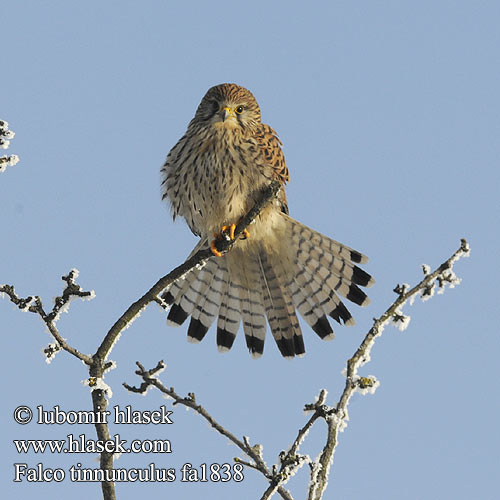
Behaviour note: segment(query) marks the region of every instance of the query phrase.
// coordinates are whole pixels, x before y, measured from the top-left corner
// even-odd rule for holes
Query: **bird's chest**
[[[195,226],[203,232],[219,230],[221,226],[237,221],[253,204],[251,194],[262,185],[263,179],[257,148],[251,141],[243,141],[237,140],[229,141],[222,138],[209,138],[204,141],[200,142],[185,185],[186,190],[185,195],[186,209]]]

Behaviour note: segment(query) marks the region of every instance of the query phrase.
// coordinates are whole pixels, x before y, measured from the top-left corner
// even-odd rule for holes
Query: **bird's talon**
[[[216,245],[216,241],[224,237],[228,241],[233,241],[235,238],[235,234],[236,224],[232,223],[234,224],[229,225],[225,225],[221,227],[221,233],[214,233],[214,240],[210,243],[210,248],[213,254],[218,257],[222,257],[223,253],[217,250]],[[246,239],[250,237],[250,232],[245,228],[240,236],[240,239]]]
[[[221,231],[222,235],[223,235],[230,240],[234,240],[234,234],[236,226],[236,224],[231,224],[230,226],[226,225],[222,226]]]
[[[219,251],[217,249],[215,245],[216,241],[216,239],[215,239],[211,242],[210,247],[210,248],[213,254],[218,257],[222,257],[223,254]],[[216,234],[215,236],[217,236]]]

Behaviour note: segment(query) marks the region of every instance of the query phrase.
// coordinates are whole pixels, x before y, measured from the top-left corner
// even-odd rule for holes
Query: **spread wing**
[[[262,124],[259,128],[256,135],[256,139],[259,146],[265,159],[266,164],[273,168],[273,178],[280,181],[283,185],[289,181],[289,173],[281,147],[282,143],[278,137],[276,132],[268,125]],[[281,189],[279,197],[281,204],[282,211],[286,214],[288,214],[288,206],[284,189]]]

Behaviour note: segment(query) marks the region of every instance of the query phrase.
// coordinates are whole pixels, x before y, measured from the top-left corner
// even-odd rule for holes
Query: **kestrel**
[[[262,189],[276,178],[282,183],[277,202],[267,206],[250,227],[245,239],[239,240],[228,254],[220,255],[212,242],[211,249],[218,257],[210,259],[202,269],[194,269],[163,292],[162,299],[171,306],[168,316],[168,324],[180,325],[191,315],[187,340],[200,342],[217,316],[217,345],[220,351],[228,351],[232,346],[242,319],[247,347],[255,358],[263,353],[267,321],[281,354],[286,357],[305,354],[303,337],[296,313],[296,308],[308,324],[324,340],[334,339],[334,334],[327,316],[342,324],[353,325],[355,321],[338,296],[365,307],[370,300],[358,286],[369,287],[375,282],[370,275],[355,265],[369,260],[364,255],[307,227],[289,216],[284,184],[290,179],[278,135],[271,127],[262,123],[259,105],[250,91],[238,85],[225,83],[210,88],[202,100],[184,135],[171,150],[162,169],[163,181],[163,198],[169,198],[174,219],[178,216],[184,217],[193,233],[201,238],[193,251],[207,247],[218,233],[232,234],[235,225],[255,204]]]

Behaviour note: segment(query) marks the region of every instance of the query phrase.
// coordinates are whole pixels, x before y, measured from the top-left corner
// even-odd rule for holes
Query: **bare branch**
[[[97,388],[91,391],[94,412],[105,412],[108,404],[106,396],[106,390]],[[100,360],[94,358],[89,373],[96,380],[102,380],[106,365]],[[104,500],[116,500],[116,495],[114,482],[110,481],[102,481],[101,486]],[[103,423],[95,423],[97,438],[103,442],[109,442],[111,438],[108,425],[106,421]],[[100,454],[100,468],[105,471],[113,469],[113,453],[106,450]]]
[[[29,296],[25,298],[18,297],[13,285],[0,285],[0,293],[5,293],[9,298],[11,302],[18,306],[19,309],[33,313],[38,315],[45,324],[49,332],[55,340],[55,344],[51,344],[43,350],[49,362],[55,355],[61,349],[71,354],[90,366],[93,362],[90,356],[82,353],[67,343],[65,339],[61,336],[57,327],[56,323],[63,311],[67,311],[70,302],[73,297],[79,297],[85,299],[90,299],[94,297],[94,291],[87,292],[82,290],[80,286],[76,284],[74,280],[78,275],[78,271],[74,269],[61,278],[67,283],[63,291],[61,296],[55,298],[52,310],[46,314],[40,296]]]
[[[327,393],[326,389],[322,389],[319,394],[316,402],[311,404],[305,405],[304,410],[309,411],[314,410],[313,414],[305,425],[299,430],[298,435],[291,447],[288,453],[292,455],[295,455],[299,447],[302,443],[310,429],[316,420],[320,417],[324,417],[326,412],[327,408],[324,404],[326,399]]]
[[[325,419],[328,426],[328,433],[327,442],[318,460],[319,467],[310,485],[308,500],[320,500],[327,485],[329,472],[333,462],[333,458],[338,439],[338,432],[344,429],[348,415],[347,408],[351,397],[357,389],[363,389],[374,384],[372,379],[358,376],[357,372],[359,368],[370,360],[370,351],[377,337],[381,335],[386,324],[392,321],[396,324],[402,316],[402,308],[407,301],[415,297],[420,293],[424,301],[428,295],[428,291],[437,281],[442,289],[447,283],[452,286],[459,282],[453,272],[453,264],[462,257],[469,255],[470,250],[466,240],[462,238],[460,247],[454,254],[431,273],[428,266],[423,266],[424,274],[424,279],[411,289],[406,285],[398,285],[394,290],[399,296],[380,317],[374,319],[373,325],[351,359],[347,360],[346,382],[343,392],[337,405],[327,415]]]
[[[429,266],[423,266],[424,279],[410,290],[409,285],[398,285],[394,290],[399,296],[379,318],[374,318],[374,323],[361,344],[347,364],[345,386],[337,406],[331,407],[325,404],[327,392],[323,389],[314,403],[305,406],[305,410],[313,412],[305,424],[299,431],[288,451],[280,453],[278,463],[270,468],[264,463],[261,445],[252,445],[246,436],[241,440],[217,422],[204,407],[198,404],[193,392],[182,398],[173,388],[166,388],[157,377],[166,366],[162,361],[148,371],[139,363],[137,373],[143,380],[138,388],[123,384],[129,391],[143,393],[154,387],[174,399],[173,405],[181,404],[192,409],[201,416],[220,434],[235,444],[250,460],[235,458],[236,462],[261,472],[270,484],[261,498],[269,500],[277,491],[284,500],[293,500],[291,495],[283,486],[297,470],[308,463],[312,472],[307,500],[320,500],[326,488],[329,474],[338,440],[338,433],[345,428],[348,417],[347,407],[354,392],[373,392],[378,385],[378,381],[373,377],[358,377],[358,369],[369,361],[371,347],[390,321],[401,329],[406,328],[410,318],[401,311],[407,300],[412,301],[419,293],[423,301],[432,297],[436,288],[440,294],[446,286],[453,287],[460,281],[453,272],[453,265],[456,260],[469,254],[467,241],[462,240],[460,248],[431,274]],[[44,350],[48,360],[59,351],[65,350],[89,366],[89,385],[92,389],[93,410],[100,413],[107,408],[106,385],[103,381],[104,372],[111,367],[111,363],[106,361],[121,332],[129,326],[152,301],[165,305],[158,295],[176,280],[213,257],[212,251],[208,248],[199,251],[180,266],[159,280],[138,300],[132,304],[112,326],[93,356],[86,355],[69,345],[61,336],[56,326],[60,314],[66,310],[74,297],[93,298],[93,292],[83,291],[76,281],[77,271],[73,270],[62,278],[67,284],[60,297],[56,297],[52,311],[46,312],[39,296],[19,297],[12,285],[1,285],[0,289],[19,309],[37,314],[42,320],[55,341]],[[280,182],[274,181],[263,191],[260,199],[246,216],[236,226],[234,240],[220,238],[215,245],[218,251],[222,253],[229,251],[244,230],[272,200],[280,189]],[[315,461],[298,452],[310,429],[319,418],[327,423],[327,440],[321,453]],[[114,482],[102,482],[104,500],[116,500]],[[101,455],[100,467],[104,470],[111,470],[113,466],[113,453],[106,452]],[[110,439],[108,424],[96,424],[96,431],[99,439],[105,441]],[[0,121],[0,129],[5,130],[7,123]]]
[[[211,250],[207,248],[199,251],[184,263],[159,280],[138,300],[131,305],[114,324],[107,333],[92,359],[91,375],[99,379],[103,373],[103,365],[122,331],[130,326],[131,324],[150,303],[159,300],[158,295],[173,282],[197,266],[201,265],[214,256]],[[216,241],[216,247],[219,252],[224,253],[230,250],[244,230],[276,196],[281,186],[278,181],[274,181],[262,191],[260,198],[251,210],[240,220],[235,229],[234,240],[221,239]],[[105,409],[106,401],[103,391],[92,391],[94,409],[98,406]],[[114,483],[103,482],[102,486],[104,498],[114,500]],[[101,468],[110,470],[113,466],[113,458],[111,454],[101,454]],[[138,364],[140,373],[144,373],[145,380],[156,381],[153,377],[162,367],[158,366],[156,370],[145,371],[142,366]],[[195,404],[194,395],[188,395],[188,399],[177,396],[180,402],[195,409],[199,407]],[[100,432],[109,436],[109,431],[106,424],[102,424],[102,429],[97,428],[98,437]],[[216,429],[217,424],[207,412],[204,416]],[[256,465],[260,468],[266,464],[256,461]],[[288,500],[292,500],[290,496],[282,496]],[[202,415],[204,410],[199,406]],[[156,386],[155,382],[147,382]],[[238,438],[228,436],[232,440]],[[255,462],[255,457],[250,455]]]
[[[204,407],[197,403],[194,393],[190,393],[185,397],[180,396],[173,387],[167,388],[157,377],[166,367],[162,360],[153,368],[147,371],[140,362],[136,362],[139,369],[134,372],[144,380],[139,387],[134,387],[124,383],[123,386],[131,392],[145,393],[150,387],[154,387],[174,400],[173,405],[180,404],[192,409],[206,420],[218,433],[227,438],[237,446],[244,453],[251,458],[252,462],[247,462],[240,459],[235,459],[235,462],[243,464],[255,469],[262,473],[270,482],[272,486],[272,491],[278,491],[282,498],[288,500],[293,500],[291,494],[279,485],[276,477],[269,469],[263,460],[261,453],[261,445],[256,445],[252,446],[249,441],[248,437],[243,437],[242,441],[216,421]],[[263,499],[271,497],[264,495]]]
[[[298,432],[297,436],[288,451],[280,453],[278,465],[273,465],[270,471],[262,457],[261,445],[252,446],[246,436],[241,440],[221,425],[200,405],[196,401],[194,394],[190,393],[184,398],[176,393],[173,387],[167,389],[156,376],[166,367],[162,361],[154,368],[147,370],[139,363],[137,374],[144,380],[138,388],[123,384],[130,391],[144,393],[152,386],[174,399],[174,405],[181,404],[191,408],[209,422],[216,431],[229,439],[249,457],[251,461],[235,458],[236,462],[261,472],[269,482],[269,486],[263,494],[260,500],[268,500],[277,492],[284,498],[290,500],[292,495],[282,487],[298,469],[307,463],[311,470],[311,478],[307,500],[320,500],[326,488],[335,450],[338,442],[338,433],[344,429],[348,418],[347,408],[351,397],[357,391],[364,393],[374,391],[378,385],[378,381],[373,377],[358,376],[357,369],[370,360],[370,351],[376,338],[380,336],[386,324],[390,322],[407,324],[406,317],[402,312],[402,308],[407,301],[412,300],[420,293],[422,300],[426,300],[437,282],[441,289],[448,284],[450,288],[459,282],[452,269],[455,261],[464,256],[469,256],[469,246],[463,238],[460,248],[431,274],[429,266],[423,266],[424,277],[420,283],[410,289],[409,285],[397,285],[394,291],[399,295],[389,308],[378,318],[374,318],[373,325],[352,357],[347,363],[345,387],[337,405],[333,407],[325,405],[327,394],[325,389],[321,390],[315,402],[304,406],[305,411],[314,412],[305,424]],[[319,418],[327,423],[327,434],[326,443],[318,458],[313,461],[306,455],[301,455],[297,452],[311,428]]]
[[[40,297],[34,296],[20,299],[12,285],[0,285],[0,294],[5,293],[13,303],[23,310],[39,315],[56,342],[45,348],[44,352],[49,360],[62,348],[89,366],[88,386],[92,388],[93,407],[95,412],[105,411],[107,404],[106,393],[108,389],[103,380],[104,372],[111,367],[111,363],[106,361],[108,356],[122,331],[130,325],[150,302],[155,301],[162,305],[164,303],[157,297],[165,288],[195,267],[204,264],[214,253],[208,248],[199,251],[184,263],[162,278],[145,294],[130,306],[109,330],[93,357],[86,355],[69,345],[61,336],[56,326],[60,314],[68,308],[71,299],[76,296],[82,298],[94,298],[94,291],[86,292],[74,281],[79,272],[75,269],[61,278],[67,283],[61,296],[56,297],[54,306],[49,313],[45,312]],[[240,220],[235,229],[233,240],[227,239],[217,240],[215,245],[217,250],[222,253],[228,252],[246,228],[276,196],[281,186],[278,181],[274,181],[262,191],[260,198],[251,210]],[[201,414],[220,432],[239,445],[254,461],[257,469],[266,474],[270,474],[259,454],[222,428],[203,408],[195,403],[194,394],[189,394],[187,398],[177,396],[178,402],[191,407]],[[139,373],[144,374],[146,384],[137,389],[128,386],[129,390],[140,392],[147,389],[162,368],[160,364],[154,369],[147,371],[139,364]],[[114,483],[110,481],[102,481],[102,488],[104,500],[116,500]],[[108,441],[111,437],[107,423],[95,423],[98,440]],[[104,470],[111,470],[113,466],[113,453],[103,452],[100,458],[100,467]],[[287,500],[293,499],[283,488],[279,488],[280,495]],[[6,122],[0,122],[0,128],[6,126]]]

